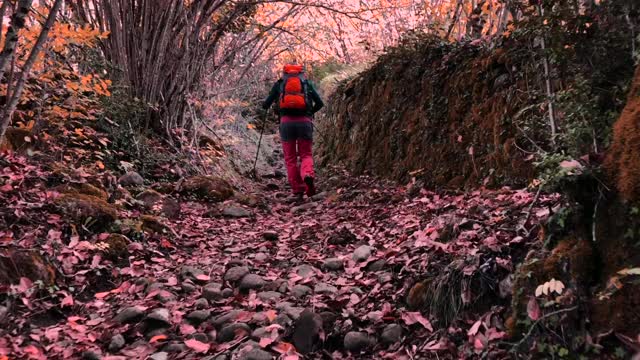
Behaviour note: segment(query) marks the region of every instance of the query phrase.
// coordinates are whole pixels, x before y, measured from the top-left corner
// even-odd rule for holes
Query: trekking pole
[[[260,132],[259,140],[256,152],[252,173],[255,179],[256,178],[257,178],[256,172],[256,168],[260,149],[264,131],[265,126],[266,126],[267,113],[266,111],[263,117],[262,126]]]

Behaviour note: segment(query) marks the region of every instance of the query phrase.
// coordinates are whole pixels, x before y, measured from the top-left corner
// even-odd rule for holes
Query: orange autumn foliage
[[[618,190],[625,200],[635,202],[640,201],[640,157],[640,67],[638,67],[631,90],[628,97],[628,102],[619,119],[614,125],[613,130],[613,141],[606,157],[605,166],[610,176],[614,181]]]

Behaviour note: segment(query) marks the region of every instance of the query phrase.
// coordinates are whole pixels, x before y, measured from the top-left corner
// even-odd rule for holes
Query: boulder
[[[23,276],[33,282],[41,281],[47,286],[55,285],[56,275],[56,269],[50,264],[48,260],[35,251],[7,249],[9,250],[0,250],[0,285],[18,284]]]
[[[144,180],[140,174],[134,171],[131,171],[121,176],[118,180],[118,182],[121,186],[128,187],[142,186],[144,184]]]
[[[89,195],[79,194],[63,194],[55,199],[54,203],[61,213],[78,223],[83,224],[88,224],[94,227],[106,227],[115,221],[118,217],[118,213],[116,207],[97,197]]]
[[[136,200],[137,200],[143,203],[143,205],[147,208],[152,208],[152,207],[163,199],[163,195],[156,191],[151,189],[147,189],[136,196]]]
[[[358,353],[362,351],[366,350],[373,346],[376,343],[369,336],[366,332],[357,332],[353,331],[348,333],[347,333],[344,339],[344,345],[345,349],[349,351]]]
[[[109,195],[106,191],[88,183],[70,183],[57,186],[53,190],[63,194],[80,194],[92,196],[96,197],[107,202]]]
[[[184,195],[194,195],[210,201],[219,202],[227,200],[233,196],[233,187],[225,180],[217,177],[209,176],[194,176],[184,181],[181,187],[181,193]]]

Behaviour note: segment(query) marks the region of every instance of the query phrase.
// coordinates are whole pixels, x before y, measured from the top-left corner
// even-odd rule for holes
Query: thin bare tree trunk
[[[548,111],[549,123],[551,131],[551,142],[553,147],[556,147],[557,126],[556,124],[554,104],[554,95],[550,75],[551,77],[549,59],[546,53],[546,41],[544,35],[541,38],[541,47],[543,54],[543,65],[545,81],[545,84],[548,102]],[[544,15],[544,10],[541,5],[538,5],[538,11],[540,16],[543,17]]]
[[[55,22],[58,12],[64,1],[62,0],[56,0],[50,11],[46,21],[30,54],[22,69],[22,73],[19,79],[11,98],[2,110],[0,121],[0,139],[3,139],[4,135],[9,124],[12,116],[16,108],[23,91],[25,83],[29,76],[30,72],[47,40],[49,32]]]
[[[3,0],[2,7],[1,5],[0,12],[0,41],[2,40],[2,36],[1,32],[4,24],[4,18],[7,11],[7,10],[11,4],[12,3],[8,0]]]
[[[31,9],[32,0],[19,0],[17,9],[16,10],[12,17],[11,24],[7,32],[4,47],[0,55],[0,80],[3,78],[6,67],[7,66],[16,46],[18,39],[18,33],[25,25],[25,19]],[[4,3],[8,3],[8,0],[4,0],[3,7],[4,9]]]

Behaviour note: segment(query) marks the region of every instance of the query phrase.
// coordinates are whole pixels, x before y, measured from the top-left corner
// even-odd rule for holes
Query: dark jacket
[[[276,103],[276,109],[281,116],[286,115],[299,116],[301,115],[312,116],[319,110],[324,107],[324,103],[315,88],[314,84],[309,80],[305,80],[307,84],[307,98],[311,103],[306,111],[295,110],[283,109],[282,110],[278,107],[283,80],[279,79],[273,86],[268,96],[262,106],[264,110],[269,109],[274,102]]]

